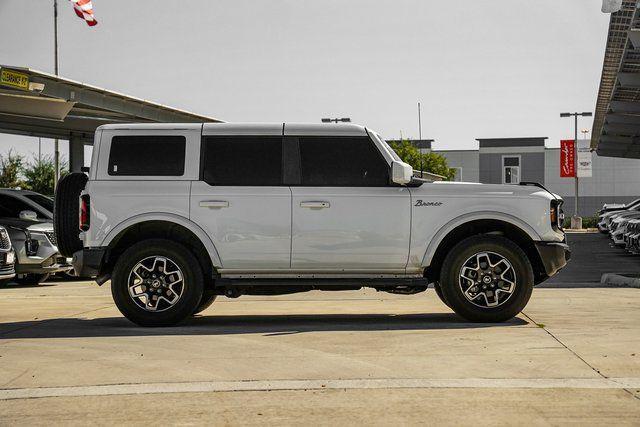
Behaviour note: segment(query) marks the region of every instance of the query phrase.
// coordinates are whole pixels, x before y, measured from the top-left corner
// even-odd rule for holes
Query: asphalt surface
[[[302,424],[437,425],[565,425],[640,424],[640,289],[536,289],[526,310],[516,318],[503,324],[466,323],[441,303],[433,291],[411,296],[393,295],[369,290],[357,292],[315,292],[274,297],[221,298],[202,314],[179,327],[147,329],[131,325],[114,307],[108,286],[99,287],[89,282],[65,282],[36,287],[0,289],[0,425],[121,425],[144,425],[160,421],[164,424],[228,425],[298,425]]]
[[[388,425],[640,425],[640,289],[600,287],[598,280],[604,271],[636,271],[638,260],[610,246],[605,236],[598,234],[575,234],[568,237],[575,253],[570,265],[545,287],[536,288],[526,310],[510,322],[499,324],[467,323],[439,301],[432,290],[412,296],[384,294],[370,290],[353,292],[317,292],[271,297],[220,298],[207,311],[176,328],[139,328],[120,316],[112,301],[108,284],[100,288],[92,282],[49,282],[37,287],[12,286],[0,290],[0,425],[147,425],[153,422],[175,425],[343,425],[347,424]]]
[[[625,250],[615,246],[607,235],[597,232],[592,233],[567,233],[567,239],[572,251],[572,258],[565,268],[556,275],[543,283],[540,287],[599,287],[601,276],[605,273],[630,274],[640,274],[640,256],[628,254]]]

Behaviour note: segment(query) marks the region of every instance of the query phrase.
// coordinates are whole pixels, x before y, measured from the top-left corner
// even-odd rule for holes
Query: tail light
[[[90,196],[86,194],[81,196],[80,210],[79,227],[81,231],[88,231],[90,227]]]

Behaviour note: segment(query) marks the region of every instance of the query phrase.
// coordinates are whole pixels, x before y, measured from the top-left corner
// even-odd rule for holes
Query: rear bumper
[[[107,249],[106,247],[98,247],[94,248],[85,248],[73,254],[72,263],[76,275],[80,277],[89,277],[93,278],[98,276],[100,273],[102,265],[106,255]]]
[[[571,252],[570,248],[566,243],[554,242],[535,242],[535,245],[547,275],[549,277],[553,276],[565,266],[571,257]]]

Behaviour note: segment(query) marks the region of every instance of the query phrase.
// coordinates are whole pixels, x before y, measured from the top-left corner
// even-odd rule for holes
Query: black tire
[[[452,307],[450,305],[445,298],[444,294],[443,294],[441,285],[437,282],[436,281],[433,285],[435,291],[439,299],[446,305],[450,308]]]
[[[0,288],[3,288],[7,286],[11,281],[11,279],[3,279],[1,280],[0,281]]]
[[[34,286],[38,285],[48,279],[50,275],[48,274],[33,274],[29,273],[31,274],[26,274],[21,277],[16,276],[14,281],[20,285],[27,286]]]
[[[213,304],[216,299],[218,295],[213,294],[209,294],[205,292],[198,306],[194,312],[193,311],[193,315],[199,314],[208,308]]]
[[[71,173],[60,180],[56,188],[54,210],[54,227],[57,240],[57,246],[61,254],[66,257],[72,257],[75,252],[83,249],[83,244],[79,237],[79,199],[81,191],[85,188],[88,178],[84,173]]]
[[[523,310],[530,298],[534,283],[534,277],[531,265],[525,253],[514,243],[510,240],[501,236],[491,235],[477,235],[465,239],[459,243],[450,251],[442,265],[440,283],[444,298],[455,312],[467,320],[475,322],[501,322],[511,319]],[[473,303],[464,296],[459,275],[465,262],[478,253],[487,251],[494,253],[506,259],[512,266],[515,279],[515,287],[512,293],[499,305],[495,307],[482,307]],[[479,303],[483,302],[481,297]]]
[[[162,239],[150,239],[139,242],[128,249],[119,257],[115,265],[112,275],[111,289],[113,298],[120,312],[129,320],[141,326],[152,327],[171,326],[179,323],[191,315],[198,307],[203,295],[204,283],[202,270],[195,256],[182,245],[173,241]],[[183,288],[181,296],[176,303],[163,311],[148,311],[138,305],[129,294],[128,282],[130,273],[137,263],[146,258],[154,256],[165,257],[170,260],[182,271],[183,279]]]

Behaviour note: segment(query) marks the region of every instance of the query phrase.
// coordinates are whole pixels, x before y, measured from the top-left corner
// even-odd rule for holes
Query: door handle
[[[214,209],[226,208],[230,206],[228,201],[220,200],[208,200],[206,201],[200,201],[199,204],[200,207],[204,207]]]
[[[304,202],[300,202],[300,207],[304,208],[317,209],[323,209],[328,208],[330,207],[330,203],[326,201],[302,201]]]

